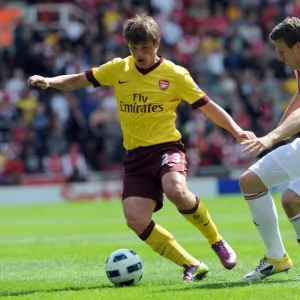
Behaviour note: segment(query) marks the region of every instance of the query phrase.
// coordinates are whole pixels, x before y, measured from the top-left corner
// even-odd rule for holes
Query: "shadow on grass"
[[[270,280],[252,281],[247,281],[225,282],[203,283],[201,281],[197,282],[187,283],[184,284],[180,287],[172,287],[172,292],[193,290],[200,289],[214,290],[231,288],[238,287],[242,287],[271,284],[277,284],[291,282],[299,282],[296,280],[287,279],[289,280],[276,280],[268,281]],[[21,296],[32,295],[38,293],[53,293],[71,291],[77,291],[100,290],[104,289],[129,288],[133,287],[117,287],[113,285],[109,284],[99,284],[99,285],[87,287],[82,286],[74,287],[76,286],[67,287],[43,289],[35,289],[15,291],[4,291],[0,292],[0,298],[3,297]],[[164,286],[169,286],[165,289],[152,290],[151,293],[159,293],[170,292],[170,285],[178,284],[173,282],[168,284],[164,283],[156,285],[158,288]],[[147,287],[147,285],[139,285],[132,288],[143,288]]]
[[[112,288],[116,288],[115,286],[108,284],[106,285],[101,285],[86,287],[79,287],[81,286],[75,287],[67,287],[48,289],[35,289],[27,290],[0,292],[0,297],[11,296],[9,297],[16,296],[22,296],[29,295],[37,293],[53,293],[57,292],[74,291],[94,290],[99,289],[99,290],[103,289]]]
[[[238,287],[243,287],[259,285],[274,284],[291,282],[295,282],[298,280],[293,280],[290,279],[286,280],[274,280],[270,281],[266,280],[254,281],[247,281],[225,282],[204,283],[198,282],[186,283],[186,285],[182,287],[172,289],[172,291],[180,291],[198,289],[208,289],[208,290],[212,289],[216,290],[217,289],[222,289]],[[165,292],[170,290],[164,290],[162,289],[157,291],[153,291],[153,293]]]

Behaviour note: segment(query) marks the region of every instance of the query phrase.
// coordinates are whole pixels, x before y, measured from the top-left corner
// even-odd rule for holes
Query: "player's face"
[[[280,60],[286,63],[286,64],[290,70],[295,70],[300,69],[300,43],[296,43],[292,48],[290,48],[282,41],[277,41],[273,42],[278,53]]]
[[[155,64],[157,55],[156,55],[159,43],[155,44],[154,44],[152,40],[150,40],[144,43],[134,44],[128,43],[129,50],[135,61],[135,64],[142,69],[147,69],[150,67],[154,64]]]

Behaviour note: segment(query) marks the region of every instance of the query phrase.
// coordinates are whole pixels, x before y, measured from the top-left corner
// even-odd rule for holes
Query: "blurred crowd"
[[[126,57],[129,53],[122,36],[122,24],[126,19],[143,12],[152,15],[160,26],[162,39],[159,54],[187,68],[197,83],[211,98],[225,109],[244,130],[252,130],[259,136],[274,128],[297,87],[293,74],[278,60],[276,51],[268,40],[269,31],[287,16],[300,16],[300,0],[162,0],[129,1],[78,0],[69,2],[75,4],[93,16],[98,32],[97,37],[93,36],[90,26],[75,18],[69,21],[66,27],[55,30],[37,31],[34,25],[23,20],[15,26],[13,47],[0,49],[0,183],[5,184],[19,183],[22,175],[43,173],[52,176],[63,175],[69,181],[85,181],[88,170],[102,171],[121,170],[124,152],[114,92],[111,88],[102,87],[95,89],[91,87],[71,92],[64,92],[52,89],[44,91],[26,85],[27,77],[35,74],[50,76],[82,72],[92,67],[98,66],[115,57]],[[186,102],[179,104],[177,124],[187,148],[191,176],[197,175],[200,166],[222,165],[235,168],[248,166],[251,159],[241,153],[241,148],[230,134],[215,126],[199,111],[192,111]],[[41,21],[50,23],[56,19],[50,11],[39,15]],[[61,4],[61,0],[44,1],[26,1],[30,4],[51,2]]]

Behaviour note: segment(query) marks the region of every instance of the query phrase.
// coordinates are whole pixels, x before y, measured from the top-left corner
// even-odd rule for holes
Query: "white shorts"
[[[280,147],[273,151],[269,153],[249,168],[251,170],[257,174],[268,189],[272,188],[274,186],[285,183],[290,183],[287,188],[292,190],[300,196],[300,139],[298,138],[291,143]]]

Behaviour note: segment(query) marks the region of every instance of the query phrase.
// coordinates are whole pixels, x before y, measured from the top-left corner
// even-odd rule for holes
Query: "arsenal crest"
[[[170,84],[168,80],[159,80],[159,86],[162,91],[164,91],[168,88]]]

